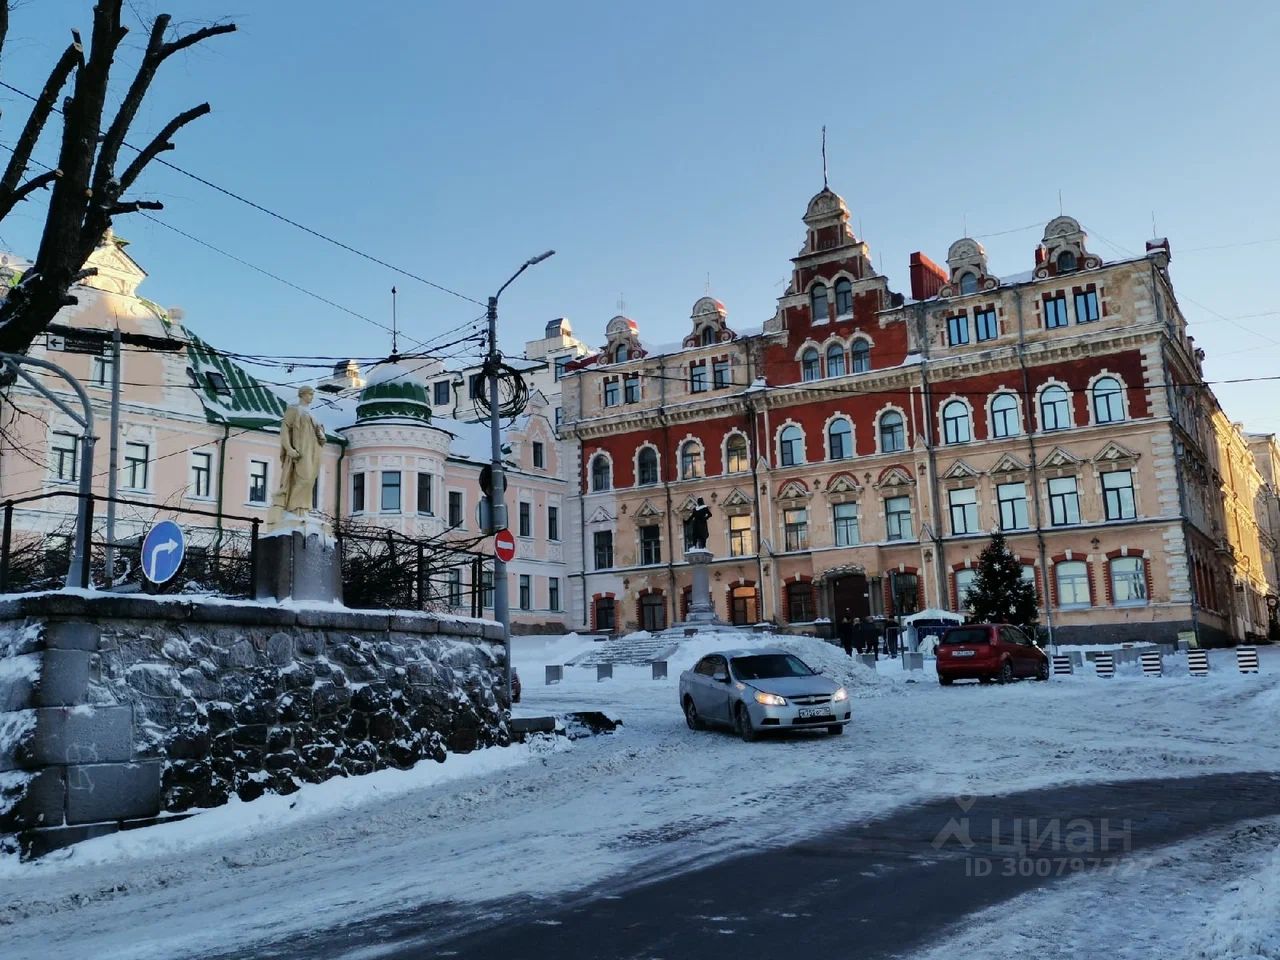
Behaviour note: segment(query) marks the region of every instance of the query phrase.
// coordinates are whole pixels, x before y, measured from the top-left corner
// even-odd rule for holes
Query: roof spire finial
[[[828,189],[828,170],[826,150],[826,128],[823,124],[821,134],[821,148],[823,171],[823,186],[824,190]]]
[[[390,359],[394,361],[398,359],[398,343],[397,320],[397,289],[394,285],[391,289],[392,305],[392,346]]]

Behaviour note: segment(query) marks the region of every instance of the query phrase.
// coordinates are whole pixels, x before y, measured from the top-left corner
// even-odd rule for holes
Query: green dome
[[[431,406],[425,385],[417,381],[410,372],[393,366],[382,366],[371,375],[369,384],[361,391],[356,410],[357,422],[388,418],[411,419],[429,422],[431,418]]]

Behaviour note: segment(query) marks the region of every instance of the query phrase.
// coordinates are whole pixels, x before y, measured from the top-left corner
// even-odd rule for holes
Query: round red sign
[[[509,563],[515,558],[516,546],[515,538],[509,530],[504,529],[496,533],[494,537],[494,552],[497,558],[505,563]]]

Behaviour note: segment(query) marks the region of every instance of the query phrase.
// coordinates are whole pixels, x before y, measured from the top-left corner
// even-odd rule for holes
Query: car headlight
[[[833,702],[838,702],[848,700],[848,694],[845,688],[841,687],[833,694],[832,698]]]
[[[785,706],[787,702],[784,697],[774,694],[760,691],[756,691],[754,697],[757,703],[770,706]]]

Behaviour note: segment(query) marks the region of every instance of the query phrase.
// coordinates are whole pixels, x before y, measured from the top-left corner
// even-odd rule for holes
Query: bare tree
[[[171,16],[160,14],[153,23],[147,47],[115,116],[104,126],[104,114],[115,58],[128,31],[122,23],[123,0],[97,0],[93,7],[93,27],[88,49],[77,32],[51,71],[34,104],[0,180],[0,220],[37,190],[51,188],[43,232],[34,264],[0,304],[0,352],[24,353],[36,336],[47,327],[61,308],[78,302],[71,292],[73,284],[94,272],[83,267],[117,216],[144,209],[161,210],[160,202],[134,198],[130,192],[145,169],[160,154],[174,148],[172,139],[182,128],[211,110],[206,102],[175,116],[144,147],[132,148],[126,142],[139,109],[161,66],[172,56],[207,39],[236,30],[231,22],[209,25],[185,34],[170,31]],[[61,103],[62,134],[57,168],[31,175],[33,153],[68,81],[73,88]],[[0,0],[0,57],[7,32],[12,0]],[[121,172],[117,171],[122,147],[137,153]]]

